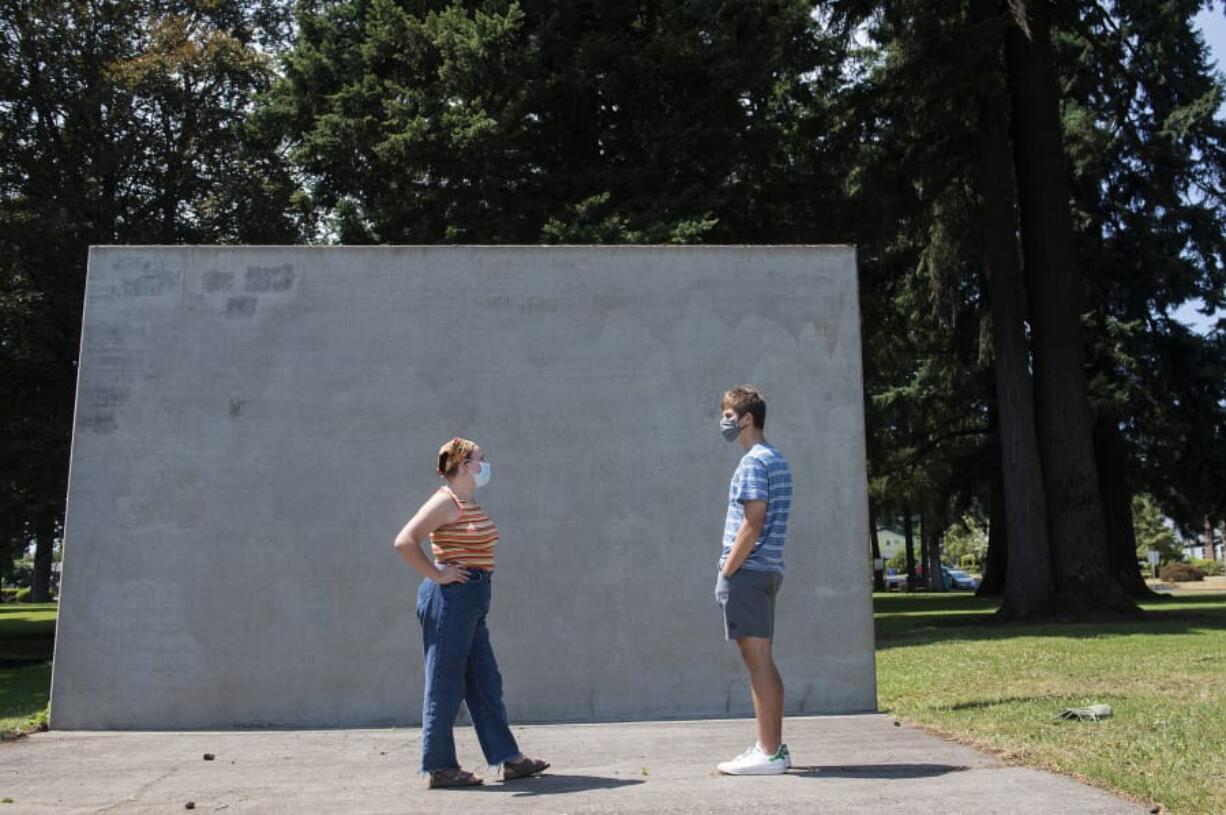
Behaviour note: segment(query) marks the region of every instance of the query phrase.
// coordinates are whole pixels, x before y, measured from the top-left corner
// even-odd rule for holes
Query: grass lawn
[[[0,741],[7,740],[31,726],[34,719],[45,715],[49,697],[52,652],[57,608],[56,604],[0,604]]]
[[[994,604],[961,594],[876,595],[878,699],[882,710],[946,736],[988,748],[1012,763],[1055,769],[1163,806],[1176,813],[1226,813],[1226,594],[1181,596],[1144,604],[1151,617],[1147,621],[1062,625],[1001,626],[989,623]],[[1097,723],[1055,722],[1052,718],[1060,709],[1102,702],[1114,707],[1114,717]]]
[[[51,677],[51,662],[23,668],[0,669],[0,741],[5,741],[16,737],[19,733],[33,728],[37,721],[44,719],[48,703]]]

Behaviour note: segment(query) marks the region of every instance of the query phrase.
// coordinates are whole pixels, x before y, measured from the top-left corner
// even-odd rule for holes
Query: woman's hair
[[[476,445],[472,441],[456,436],[441,447],[438,454],[437,473],[442,476],[449,478],[456,475],[461,465],[471,454]]]
[[[753,424],[760,430],[764,429],[766,414],[766,402],[761,392],[755,386],[747,384],[735,387],[727,391],[721,399],[721,410],[730,408],[734,410],[738,418],[748,412],[752,417]]]

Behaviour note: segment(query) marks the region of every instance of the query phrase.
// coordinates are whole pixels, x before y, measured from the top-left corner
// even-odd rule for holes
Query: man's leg
[[[775,755],[782,743],[782,724],[784,689],[780,675],[773,661],[770,638],[744,636],[735,640],[749,672],[758,733],[758,741],[763,751],[768,755]]]

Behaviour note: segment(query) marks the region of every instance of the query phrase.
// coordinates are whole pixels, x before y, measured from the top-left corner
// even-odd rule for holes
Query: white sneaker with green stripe
[[[785,773],[792,765],[789,751],[786,745],[781,745],[773,755],[766,754],[756,742],[754,745],[732,760],[718,764],[717,768],[720,773],[731,775],[768,775]]]

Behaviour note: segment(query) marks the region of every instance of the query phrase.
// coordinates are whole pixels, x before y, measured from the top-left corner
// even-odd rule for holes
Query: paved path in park
[[[375,730],[195,732],[185,733],[50,732],[0,746],[0,798],[13,799],[0,813],[180,813],[192,801],[196,812],[255,813],[738,813],[917,812],[950,813],[1143,813],[1147,809],[1059,775],[1008,766],[983,753],[941,740],[880,715],[788,718],[785,731],[796,765],[785,777],[732,778],[716,775],[713,763],[736,754],[752,739],[752,722],[744,720],[525,726],[516,728],[523,748],[555,763],[548,776],[463,790],[427,790],[417,773],[419,730]],[[469,766],[483,763],[470,728],[457,729],[461,759]]]

